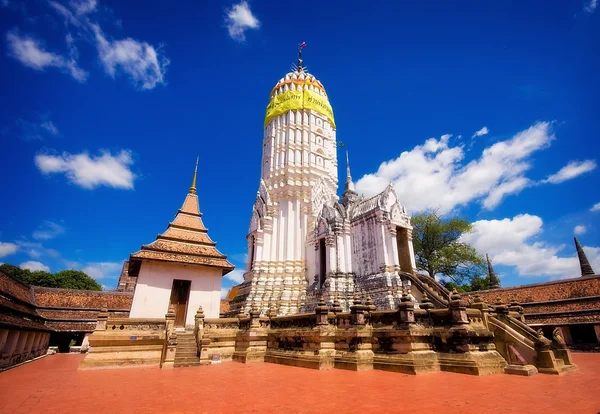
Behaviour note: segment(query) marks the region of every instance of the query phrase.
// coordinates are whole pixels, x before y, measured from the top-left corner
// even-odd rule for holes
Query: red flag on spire
[[[305,47],[306,47],[306,42],[302,42],[301,44],[300,42],[299,48],[301,49]]]

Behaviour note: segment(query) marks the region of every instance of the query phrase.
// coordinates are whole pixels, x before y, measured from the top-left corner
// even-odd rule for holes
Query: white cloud
[[[574,234],[577,235],[581,235],[585,233],[586,233],[587,230],[585,226],[583,225],[576,225],[574,229]]]
[[[231,288],[226,287],[222,287],[221,289],[221,293],[220,297],[221,299],[225,299],[230,289]]]
[[[28,261],[21,263],[19,266],[20,268],[29,270],[33,272],[36,271],[41,271],[50,272],[50,268],[47,266],[39,262],[35,261]]]
[[[474,133],[473,138],[476,137],[482,136],[488,134],[489,132],[488,128],[485,125],[484,127]]]
[[[102,63],[107,74],[114,78],[118,70],[128,75],[135,85],[143,89],[152,89],[158,84],[164,84],[164,76],[166,72],[166,68],[170,62],[161,52],[145,42],[140,42],[130,38],[114,41],[108,40],[98,25],[92,23],[91,27],[94,29],[99,56]]]
[[[102,151],[100,156],[91,156],[88,153],[74,154],[65,153],[58,155],[39,154],[35,156],[35,163],[42,173],[46,174],[59,173],[65,173],[69,181],[83,188],[92,189],[101,186],[126,189],[133,189],[135,176],[129,167],[134,163],[130,151],[124,150],[113,156],[110,152]]]
[[[13,30],[7,33],[8,55],[18,60],[24,65],[30,68],[41,71],[48,67],[54,67],[65,73],[70,74],[72,77],[80,82],[84,82],[88,74],[79,67],[75,59],[68,59],[60,55],[44,50],[40,42],[32,37],[26,35],[22,35]]]
[[[595,10],[597,6],[597,0],[589,0],[585,6],[584,7],[584,11],[588,13],[593,13]]]
[[[76,15],[83,15],[95,11],[97,6],[97,0],[70,0],[70,4]]]
[[[546,179],[541,182],[543,183],[548,183],[557,184],[575,178],[580,175],[594,170],[598,166],[594,160],[586,160],[584,161],[570,161],[567,165],[562,168],[556,173],[551,175]]]
[[[494,263],[500,265],[515,266],[520,276],[535,276],[540,277],[549,276],[553,278],[570,277],[575,277],[579,275],[579,263],[573,246],[567,250],[568,256],[561,257],[557,254],[565,249],[565,245],[555,246],[538,239],[542,233],[543,221],[537,215],[521,214],[511,218],[507,218],[500,220],[480,220],[473,223],[475,232],[463,235],[462,239],[473,246],[482,254],[489,253]],[[593,266],[600,266],[600,248],[592,247],[584,247],[585,251]]]
[[[38,229],[33,232],[32,237],[39,240],[46,240],[54,238],[65,233],[65,228],[61,225],[57,223],[50,221],[44,221],[38,228]]]
[[[122,270],[123,262],[92,262],[86,264],[81,270],[89,276],[96,280],[107,279],[107,278],[114,279],[118,279]]]
[[[533,153],[549,146],[554,137],[549,122],[538,122],[527,129],[516,134],[510,139],[498,142],[485,149],[480,157],[465,164],[463,160],[465,155],[462,145],[453,146],[449,144],[450,135],[444,135],[439,140],[432,138],[408,151],[403,152],[398,158],[382,163],[376,173],[363,176],[356,184],[357,192],[370,196],[379,193],[391,182],[398,194],[401,201],[411,211],[415,212],[438,207],[441,213],[446,213],[474,201],[480,201],[486,209],[494,209],[506,195],[516,193],[532,183],[524,174],[531,168],[530,159]]]
[[[227,12],[225,19],[225,23],[231,38],[242,43],[246,40],[245,32],[249,29],[258,29],[260,26],[260,21],[253,15],[247,2],[242,0],[241,2],[232,6]]]
[[[596,212],[600,211],[600,202],[599,202],[595,204],[594,204],[590,210],[592,212]]]
[[[4,242],[0,242],[0,257],[3,257],[11,255],[15,253],[19,250],[19,246],[13,243]]]
[[[226,278],[238,284],[243,282],[243,271],[235,269],[224,276]]]

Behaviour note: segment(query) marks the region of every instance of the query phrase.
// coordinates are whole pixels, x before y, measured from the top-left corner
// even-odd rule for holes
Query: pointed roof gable
[[[212,241],[208,235],[208,231],[202,222],[196,190],[196,174],[195,172],[191,188],[173,221],[168,226],[165,232],[157,236],[155,241],[142,247],[139,251],[130,255],[130,263],[138,267],[141,260],[152,260],[175,263],[203,265],[222,269],[222,274],[225,275],[234,269],[233,265],[227,261],[227,257],[219,252],[216,248],[216,243]]]

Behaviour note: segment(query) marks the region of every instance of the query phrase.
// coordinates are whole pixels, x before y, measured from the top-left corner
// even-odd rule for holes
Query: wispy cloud
[[[33,122],[18,118],[16,122],[20,138],[27,141],[34,140],[43,140],[46,136],[55,137],[60,136],[60,132],[54,123],[45,116],[44,116],[37,122]]]
[[[581,235],[585,233],[586,233],[587,229],[584,225],[576,225],[574,229],[574,234],[577,235]]]
[[[129,77],[136,86],[142,89],[152,89],[158,84],[164,84],[164,77],[167,67],[170,62],[165,56],[161,54],[152,46],[145,42],[140,42],[130,38],[113,41],[107,39],[99,26],[95,24],[92,24],[96,39],[99,56],[102,63],[107,74],[114,78],[119,71],[129,76]]]
[[[87,79],[88,73],[80,68],[75,60],[66,58],[58,54],[45,50],[40,41],[28,35],[23,35],[14,30],[7,33],[8,55],[18,60],[24,65],[35,70],[42,71],[47,68],[52,67],[59,69],[62,72],[68,74],[78,81],[83,82]]]
[[[45,221],[33,232],[32,236],[34,239],[41,240],[47,240],[52,239],[56,237],[65,233],[65,228],[61,225],[57,223],[50,221]]]
[[[586,13],[592,13],[596,10],[598,1],[596,0],[588,0],[583,9]]]
[[[14,242],[19,246],[21,251],[26,254],[31,258],[37,259],[41,257],[46,257],[59,258],[60,254],[57,250],[43,246],[40,242],[33,242],[25,240],[18,240]]]
[[[473,138],[476,137],[482,136],[488,134],[489,132],[488,128],[485,125],[484,127],[474,133]]]
[[[577,177],[583,174],[594,170],[598,166],[594,160],[586,160],[584,161],[570,161],[567,165],[562,168],[556,173],[551,175],[546,179],[541,182],[548,183],[557,184]]]
[[[599,202],[595,204],[594,204],[590,210],[592,212],[596,212],[600,211],[600,202]]]
[[[29,270],[33,272],[38,271],[42,271],[49,272],[50,268],[40,262],[36,261],[27,261],[20,264],[19,265],[20,268]]]
[[[89,276],[97,280],[108,279],[118,279],[124,262],[92,262],[84,265],[84,266],[81,270]]]
[[[105,34],[97,20],[98,4],[97,0],[72,0],[67,3],[60,3],[56,1],[48,2],[53,11],[64,19],[66,32],[65,41],[68,51],[65,56],[45,50],[41,42],[30,36],[19,35],[15,29],[7,35],[10,50],[9,54],[18,59],[25,65],[41,71],[47,67],[56,67],[70,74],[76,79],[82,82],[86,79],[88,74],[78,67],[79,53],[75,43],[80,40],[93,46],[96,50],[105,72],[114,79],[118,73],[124,74],[137,88],[146,90],[154,88],[158,84],[165,84],[165,77],[166,69],[170,61],[162,52],[162,47],[154,47],[146,42],[127,38],[115,41]]]
[[[252,13],[248,4],[245,0],[239,3],[234,5],[229,9],[227,11],[225,18],[225,23],[230,37],[236,41],[243,42],[246,40],[246,31],[250,29],[258,29],[261,23]]]
[[[43,174],[64,173],[69,181],[85,189],[93,189],[102,186],[125,189],[133,189],[136,176],[129,168],[133,163],[130,151],[124,150],[113,156],[109,151],[102,151],[99,156],[91,156],[86,152],[78,154],[63,153],[62,155],[39,154],[35,156],[35,163],[38,168]]]
[[[0,242],[0,257],[5,257],[14,254],[19,250],[19,246],[13,243],[5,242]]]

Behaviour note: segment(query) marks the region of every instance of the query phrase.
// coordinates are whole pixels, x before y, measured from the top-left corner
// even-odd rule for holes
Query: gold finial
[[[197,157],[195,169],[191,186],[189,192],[191,194],[196,194],[196,182],[198,166],[199,157]]]

